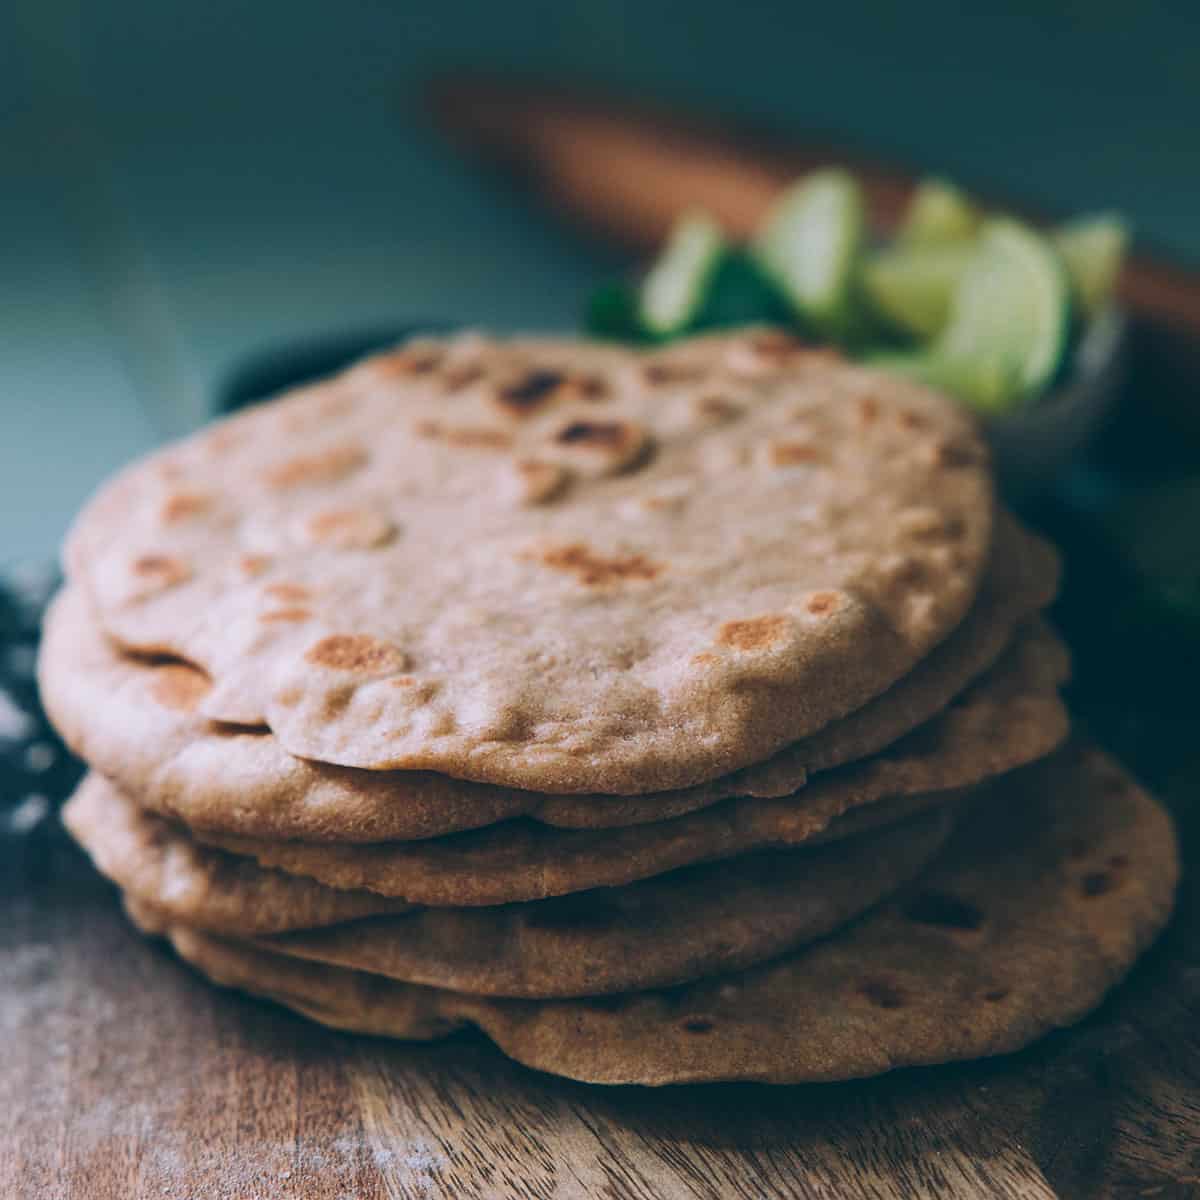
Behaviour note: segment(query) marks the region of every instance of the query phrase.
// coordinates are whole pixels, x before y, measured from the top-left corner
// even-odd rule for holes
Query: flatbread
[[[96,824],[81,830],[74,815],[68,823],[105,873],[123,885],[130,899],[159,913],[163,920],[247,938],[265,933],[263,907],[276,913],[275,927],[305,931],[265,940],[262,947],[298,957],[350,966],[403,980],[484,995],[543,997],[591,995],[668,985],[750,965],[832,932],[917,874],[941,847],[951,827],[951,809],[944,808],[891,829],[812,850],[769,852],[683,870],[633,885],[518,905],[468,909],[429,909],[303,930],[310,913],[326,914],[303,900],[293,912],[269,873],[242,859],[243,873],[223,887],[219,909],[209,901],[191,905],[191,917],[180,908],[173,883],[190,884],[221,852],[194,845],[181,830],[166,830],[164,846],[117,848],[113,834]],[[125,810],[117,823],[136,824],[136,807],[110,788],[108,797]],[[325,889],[311,881],[292,880],[328,897],[331,912],[340,898],[362,895]],[[144,859],[184,858],[183,869],[157,872]]]
[[[933,857],[951,829],[951,809],[941,808],[920,818],[865,837],[845,840],[816,849],[766,852],[686,869],[622,888],[606,889],[520,905],[470,909],[428,909],[410,916],[376,918],[324,930],[292,933],[263,946],[285,954],[462,992],[509,997],[564,997],[607,994],[668,985],[746,967],[833,932],[916,875]]]
[[[868,836],[847,839],[821,849],[760,853],[728,862],[689,868],[624,888],[600,890],[552,900],[492,908],[407,910],[405,905],[370,893],[337,891],[310,880],[270,870],[192,841],[185,831],[143,811],[102,777],[91,773],[63,809],[63,822],[101,870],[136,904],[157,913],[160,920],[231,936],[253,937],[303,930],[263,942],[264,948],[465,992],[511,996],[571,996],[661,986],[759,962],[838,928],[918,873],[944,843],[952,825],[950,807]],[[325,926],[336,928],[332,939],[321,936]]]
[[[408,911],[408,904],[370,892],[329,889],[310,879],[258,867],[255,863],[197,844],[159,818],[138,809],[100,775],[88,774],[62,810],[62,821],[99,870],[130,895],[153,906],[167,918],[218,933],[262,935],[319,927],[381,914]]]
[[[898,1068],[1006,1053],[1085,1015],[1124,974],[1169,918],[1179,871],[1178,848],[1167,812],[1100,751],[1076,745],[1058,756],[995,782],[988,802],[976,805],[935,867],[912,887],[839,934],[763,967],[678,988],[587,1000],[490,1000],[394,982],[374,975],[294,960],[171,925],[164,929],[180,954],[217,983],[258,993],[335,1028],[406,1038],[434,1039],[468,1023],[478,1026],[513,1058],[537,1069],[593,1083],[654,1085],[719,1080],[795,1083],[870,1076]],[[143,912],[153,931],[163,923]]]
[[[991,563],[977,601],[958,630],[882,696],[760,764],[696,787],[638,797],[572,795],[552,796],[468,782],[429,772],[367,772],[299,759],[287,753],[269,730],[213,724],[197,711],[211,684],[202,672],[177,660],[124,655],[97,627],[80,590],[68,587],[54,602],[45,623],[39,667],[42,701],[71,748],[150,810],[210,832],[280,840],[363,842],[418,839],[481,827],[522,814],[564,828],[602,828],[666,819],[736,795],[774,797],[793,794],[809,774],[871,755],[933,716],[1000,655],[1017,622],[1050,602],[1057,586],[1058,559],[1047,543],[1021,529],[1011,517],[1001,514]]]
[[[254,857],[263,865],[315,878],[333,887],[370,890],[431,906],[477,906],[533,900],[599,887],[620,886],[693,863],[725,858],[763,848],[799,845],[823,833],[834,820],[851,809],[888,798],[943,792],[968,786],[1049,753],[1065,738],[1070,721],[1055,689],[1067,673],[1067,654],[1058,639],[1045,626],[1021,640],[992,670],[933,721],[874,758],[826,773],[793,797],[772,800],[735,799],[667,821],[608,830],[554,830],[523,819],[486,829],[418,842],[353,845],[276,842],[200,832],[196,836],[231,852]]]
[[[291,754],[347,766],[436,770],[456,777],[545,792],[649,793],[702,783],[763,759],[865,704],[908,672],[962,621],[975,596],[991,545],[993,498],[986,446],[962,407],[917,385],[762,332],[701,340],[652,354],[568,339],[495,343],[474,335],[411,345],[231,419],[135,464],[106,486],[76,521],[66,553],[69,576],[87,590],[102,627],[130,648],[175,654],[206,669],[216,684],[200,703],[205,716],[233,723],[267,723]]]

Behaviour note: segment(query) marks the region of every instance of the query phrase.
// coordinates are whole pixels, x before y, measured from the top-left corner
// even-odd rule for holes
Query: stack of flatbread
[[[333,1027],[428,1039],[475,1025],[518,1061],[586,1081],[653,1084],[714,1079],[817,1081],[1011,1050],[1094,1006],[1166,921],[1177,875],[1174,835],[1164,811],[1100,751],[1067,739],[1065,647],[1040,615],[1057,588],[1055,553],[996,504],[985,444],[963,411],[938,396],[768,331],[750,331],[641,352],[566,339],[496,341],[476,335],[417,341],[226,421],[136,464],[105,486],[79,517],[65,552],[69,582],[47,619],[40,673],[48,712],[92,772],[65,810],[66,825],[123,893],[130,915],[215,981],[269,997]]]

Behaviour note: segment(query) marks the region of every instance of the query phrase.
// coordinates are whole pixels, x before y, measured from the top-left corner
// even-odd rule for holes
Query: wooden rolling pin
[[[750,234],[779,189],[812,168],[833,162],[849,167],[860,178],[875,227],[884,233],[897,222],[917,177],[910,172],[824,142],[785,142],[723,123],[682,117],[646,105],[623,102],[571,88],[483,76],[452,75],[435,81],[430,90],[434,111],[443,129],[466,147],[523,175],[562,215],[635,252],[644,253],[658,246],[676,214],[697,205],[711,211],[735,237]],[[1186,335],[1190,378],[1200,382],[1200,272],[1173,265],[1137,246],[1124,271],[1119,295],[1135,317],[1150,319],[1156,327]],[[1004,211],[1022,211],[1022,206],[994,196],[984,201]]]

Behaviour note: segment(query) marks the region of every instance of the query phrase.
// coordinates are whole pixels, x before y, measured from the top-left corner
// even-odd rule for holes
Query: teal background
[[[1200,5],[1092,0],[821,4],[648,0],[581,3],[471,0],[399,3],[290,1],[5,0],[0,11],[0,562],[50,554],[74,509],[102,477],[133,454],[202,421],[216,384],[250,351],[311,332],[437,315],[504,328],[570,326],[589,285],[620,266],[608,253],[553,225],[503,183],[457,159],[429,128],[419,106],[420,83],[435,69],[458,65],[523,68],[585,78],[778,127],[828,131],[860,146],[1061,212],[1107,206],[1126,210],[1142,233],[1183,259],[1200,260]]]

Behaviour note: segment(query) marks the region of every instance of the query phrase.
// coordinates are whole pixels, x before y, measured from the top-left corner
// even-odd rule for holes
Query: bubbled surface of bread
[[[182,656],[212,676],[203,714],[228,723],[267,723],[289,753],[352,767],[430,769],[463,778],[543,791],[639,793],[699,784],[764,758],[880,695],[954,629],[972,604],[991,544],[993,503],[986,451],[969,418],[942,397],[763,332],[696,340],[651,354],[567,339],[497,342],[471,335],[410,345],[227,421],[132,466],[100,492],[77,521],[67,548],[68,574],[87,591],[101,626],[128,647]]]

